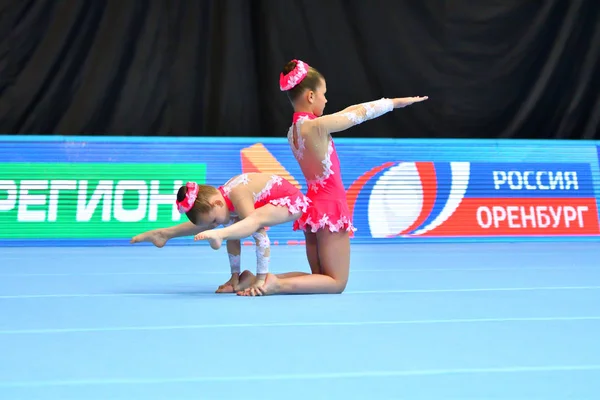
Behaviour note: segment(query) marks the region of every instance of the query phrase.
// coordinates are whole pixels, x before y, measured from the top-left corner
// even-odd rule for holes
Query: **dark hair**
[[[306,76],[300,83],[290,90],[286,91],[288,97],[292,103],[296,101],[306,90],[316,91],[318,86],[321,84],[321,80],[324,79],[323,75],[313,67],[309,67],[309,69]],[[289,61],[284,67],[282,71],[283,74],[286,75],[294,69],[297,65],[296,61]]]
[[[218,193],[218,191],[215,187],[201,184],[199,188],[198,194],[193,206],[186,214],[187,218],[194,224],[196,225],[199,219],[200,215],[208,213],[213,207],[209,200],[212,196]],[[187,194],[187,186],[181,186],[178,191],[176,200],[180,202],[184,200]]]

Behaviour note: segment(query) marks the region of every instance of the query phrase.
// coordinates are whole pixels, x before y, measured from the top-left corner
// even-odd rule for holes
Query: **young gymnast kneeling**
[[[277,276],[268,276],[263,289],[267,292],[308,293],[341,293],[345,289],[349,275],[350,257],[350,234],[355,231],[347,203],[346,192],[343,182],[340,162],[332,135],[381,116],[396,109],[427,100],[428,97],[384,98],[350,106],[340,111],[324,116],[327,88],[326,81],[322,74],[301,60],[292,60],[286,64],[280,74],[280,89],[287,94],[294,110],[292,122],[287,134],[289,146],[303,173],[308,187],[307,196],[311,201],[308,211],[299,219],[294,222],[294,230],[302,230],[305,236],[307,257],[313,274],[278,281]]]
[[[199,227],[215,228],[220,225],[241,224],[242,228],[252,226],[251,230],[243,229],[243,234],[234,235],[224,238],[214,233],[228,229],[219,230],[207,235],[206,239],[210,239],[210,244],[213,249],[221,248],[222,242],[226,238],[232,276],[230,280],[220,288],[220,292],[231,292],[235,291],[239,294],[254,294],[254,289],[262,286],[269,271],[270,251],[270,240],[264,228],[297,220],[307,209],[310,202],[302,192],[284,178],[276,175],[261,173],[249,173],[236,176],[218,188],[211,186],[189,182],[178,190],[176,205],[181,213],[185,213],[190,222]],[[256,276],[245,270],[240,276],[240,239],[252,235],[256,244],[256,257],[257,261]],[[203,238],[201,231],[196,236],[196,240]],[[254,224],[258,219],[262,223],[258,225]],[[282,279],[290,274],[281,274]]]

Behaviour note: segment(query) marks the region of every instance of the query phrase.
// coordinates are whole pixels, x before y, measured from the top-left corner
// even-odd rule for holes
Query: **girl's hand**
[[[265,283],[266,274],[259,274],[253,280],[251,284],[244,290],[238,291],[237,294],[241,296],[258,296],[262,295],[261,289]]]
[[[428,99],[428,96],[421,96],[417,97],[413,97],[397,98],[393,99],[394,108],[402,108],[415,103],[424,101]]]

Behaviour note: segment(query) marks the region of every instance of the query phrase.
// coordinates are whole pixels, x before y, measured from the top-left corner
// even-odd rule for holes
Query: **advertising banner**
[[[353,240],[363,241],[463,240],[467,238],[490,240],[535,238],[600,237],[598,203],[600,188],[599,150],[596,143],[560,141],[545,142],[525,141],[334,139],[342,167],[342,179],[347,190],[347,200],[357,230]],[[259,172],[281,175],[306,192],[304,178],[285,138],[96,138],[0,137],[0,245],[58,243],[73,242],[127,244],[130,237],[148,230],[176,225],[187,220],[174,209],[175,194],[180,185],[190,181],[218,186],[240,173]],[[269,236],[274,243],[301,243],[304,234],[292,231],[292,223],[269,228]],[[179,242],[193,244],[188,238]]]
[[[540,163],[398,162],[386,167],[356,185],[356,202],[349,205],[355,209],[354,218],[359,230],[367,231],[372,238],[431,236],[447,236],[466,237],[470,236],[587,235],[599,233],[596,199],[594,195],[590,165],[583,163]]]
[[[0,163],[0,220],[2,224],[0,235],[1,239],[120,238],[127,238],[134,234],[157,227],[169,226],[184,220],[174,205],[177,191],[185,180],[194,180],[200,183],[205,183],[206,169],[204,164],[197,164],[97,163]]]

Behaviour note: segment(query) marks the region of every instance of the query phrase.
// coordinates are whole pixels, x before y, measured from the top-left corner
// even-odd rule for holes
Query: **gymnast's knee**
[[[337,279],[333,277],[332,278],[335,282],[332,289],[332,293],[335,294],[342,294],[346,288],[347,284],[348,278],[342,279],[339,278]]]

